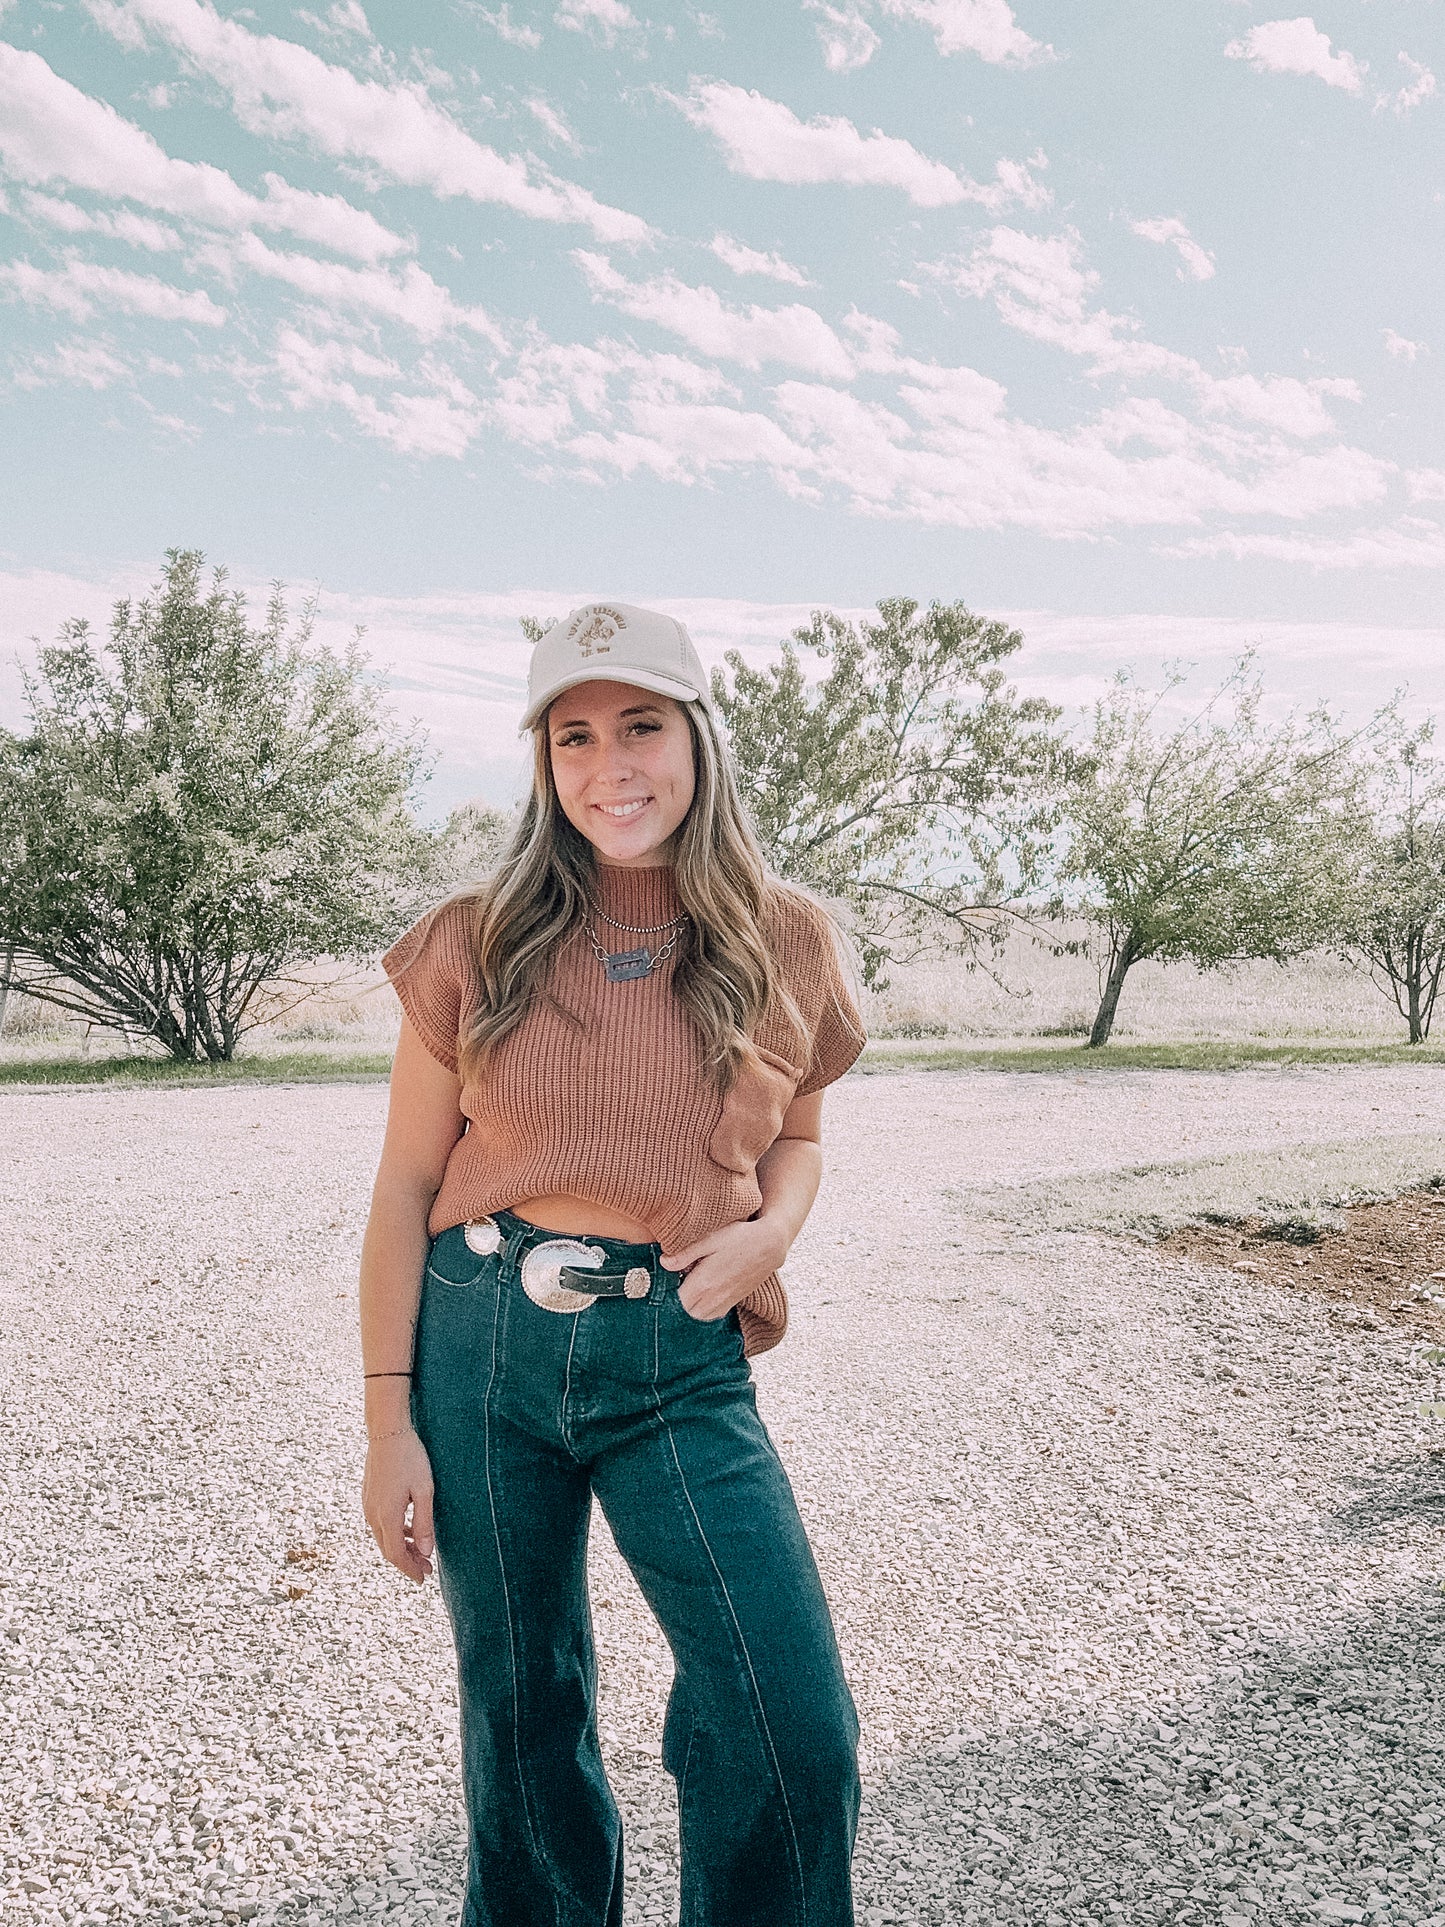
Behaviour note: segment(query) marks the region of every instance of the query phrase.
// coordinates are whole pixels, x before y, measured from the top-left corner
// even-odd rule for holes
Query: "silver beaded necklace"
[[[671,930],[675,933],[653,954],[645,946],[621,952],[609,952],[603,948],[589,919],[584,925],[595,954],[603,966],[608,982],[632,981],[645,977],[672,954],[681,935],[681,927],[689,920],[685,914],[655,926],[632,926],[616,921],[598,908],[595,914],[612,927],[630,934],[652,935]]]

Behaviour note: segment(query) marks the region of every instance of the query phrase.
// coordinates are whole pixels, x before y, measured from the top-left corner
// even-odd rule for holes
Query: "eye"
[[[633,723],[630,727],[649,733],[654,733],[661,728],[661,724],[655,721],[644,720]]]
[[[574,730],[554,739],[554,746],[566,748],[586,741],[585,732]]]

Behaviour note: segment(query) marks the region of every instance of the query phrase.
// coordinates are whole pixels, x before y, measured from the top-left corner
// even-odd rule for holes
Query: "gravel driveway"
[[[1316,1303],[1096,1234],[985,1217],[949,1193],[1174,1159],[1439,1129],[1445,1080],[1421,1070],[851,1076],[829,1096],[825,1189],[788,1267],[795,1321],[783,1348],[756,1362],[761,1399],[812,1531],[864,1726],[865,1801],[857,1865],[860,1922],[888,1924],[1362,1920],[1445,1924],[1445,1426],[1415,1413],[1441,1386],[1395,1335],[1348,1330]],[[3,1093],[0,1409],[0,1922],[454,1921],[461,1851],[450,1640],[434,1584],[418,1592],[380,1563],[362,1524],[353,1270],[386,1100],[380,1086]],[[605,1751],[629,1827],[630,1923],[676,1920],[674,1818],[658,1751],[669,1658],[599,1519],[594,1551]]]

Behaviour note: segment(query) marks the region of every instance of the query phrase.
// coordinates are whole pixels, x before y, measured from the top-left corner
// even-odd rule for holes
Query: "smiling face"
[[[632,685],[599,679],[579,684],[557,696],[549,706],[546,728],[553,777],[561,807],[568,820],[593,844],[601,861],[620,866],[658,865],[673,861],[676,834],[692,803],[696,784],[692,735],[682,706],[673,699]]]

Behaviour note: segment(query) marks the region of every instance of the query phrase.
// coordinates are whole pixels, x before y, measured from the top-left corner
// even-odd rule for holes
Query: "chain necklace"
[[[603,966],[608,982],[620,982],[636,980],[647,976],[671,955],[689,918],[682,914],[666,923],[654,926],[632,926],[619,923],[599,910],[595,913],[614,927],[635,934],[653,934],[666,930],[673,930],[674,934],[653,954],[645,947],[614,953],[603,948],[589,919],[584,925],[594,953]]]
[[[680,922],[685,921],[685,913],[664,923],[652,926],[632,926],[613,919],[598,907],[594,913],[612,927],[626,931],[632,934],[651,934],[670,929]]]

